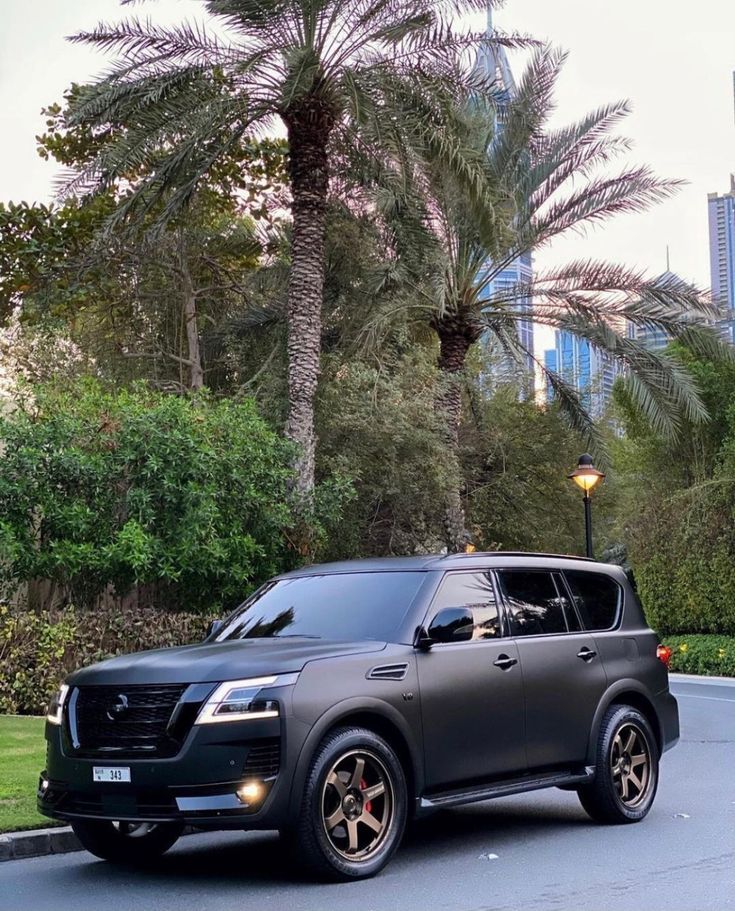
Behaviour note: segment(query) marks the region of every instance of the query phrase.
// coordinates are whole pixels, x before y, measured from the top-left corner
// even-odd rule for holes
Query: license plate
[[[93,767],[93,781],[98,782],[130,783],[131,779],[130,767]]]

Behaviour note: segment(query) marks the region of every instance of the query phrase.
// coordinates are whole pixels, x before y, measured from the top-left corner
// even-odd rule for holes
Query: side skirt
[[[591,782],[594,777],[594,767],[589,766],[580,771],[553,772],[494,782],[487,785],[478,785],[430,793],[421,797],[418,802],[418,811],[424,813],[437,809],[456,806],[552,787],[572,789],[577,786]]]

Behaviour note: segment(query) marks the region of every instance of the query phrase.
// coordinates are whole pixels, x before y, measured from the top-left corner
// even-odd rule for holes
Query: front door
[[[417,663],[420,685],[424,740],[426,786],[430,789],[522,773],[526,770],[523,688],[517,645],[506,636],[490,573],[476,572],[447,572],[439,587],[427,618],[427,627],[439,610],[448,607],[470,608],[474,619],[473,640],[464,642],[435,644],[429,651],[419,654]]]
[[[519,651],[525,690],[526,718],[526,743],[529,768],[570,767],[584,763],[594,714],[607,685],[607,677],[592,634],[581,631],[578,618],[568,599],[561,579],[556,580],[551,572],[536,570],[513,570],[498,571],[499,586],[510,618],[512,632]]]

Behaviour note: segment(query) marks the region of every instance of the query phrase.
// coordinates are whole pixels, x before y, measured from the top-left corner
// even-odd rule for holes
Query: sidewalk
[[[676,673],[670,673],[669,675],[671,682],[691,683],[695,683],[711,685],[728,686],[735,686],[735,677],[695,675]]]

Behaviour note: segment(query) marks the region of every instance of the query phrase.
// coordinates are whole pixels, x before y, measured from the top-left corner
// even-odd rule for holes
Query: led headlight
[[[263,697],[262,691],[295,684],[298,675],[293,674],[266,676],[225,682],[217,687],[202,707],[195,723],[199,724],[278,717],[280,713],[278,701]]]
[[[49,723],[56,725],[60,725],[62,721],[62,715],[63,707],[69,691],[69,686],[63,683],[57,692],[50,701],[46,718]]]

